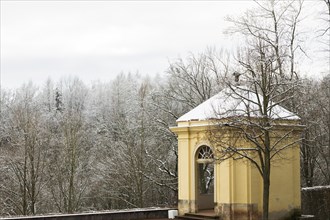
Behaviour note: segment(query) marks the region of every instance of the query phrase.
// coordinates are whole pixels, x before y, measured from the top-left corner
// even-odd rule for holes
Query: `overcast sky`
[[[224,20],[225,15],[238,15],[255,5],[249,0],[237,1],[148,1],[8,1],[1,1],[1,82],[3,88],[14,88],[30,80],[41,86],[49,77],[56,80],[64,76],[74,75],[87,82],[98,80],[105,81],[111,80],[120,72],[134,72],[138,71],[142,74],[154,75],[158,73],[163,74],[168,65],[168,61],[180,57],[184,58],[188,52],[198,53],[203,51],[206,47],[229,48],[237,47],[229,37],[224,35],[223,31],[228,25]]]

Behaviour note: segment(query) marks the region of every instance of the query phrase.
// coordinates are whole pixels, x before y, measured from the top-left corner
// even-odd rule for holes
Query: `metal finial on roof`
[[[234,81],[238,83],[239,82],[239,78],[241,74],[242,73],[239,73],[235,71],[233,74],[234,77],[236,78],[233,80],[236,80]]]

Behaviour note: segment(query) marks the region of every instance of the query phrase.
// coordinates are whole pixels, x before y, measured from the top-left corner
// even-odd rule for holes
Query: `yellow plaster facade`
[[[245,220],[260,219],[262,211],[262,198],[263,188],[261,175],[255,167],[249,162],[243,159],[236,160],[230,159],[220,162],[214,159],[214,180],[212,193],[201,195],[198,190],[199,178],[197,161],[199,149],[203,146],[209,146],[216,156],[217,151],[208,140],[207,136],[207,132],[214,127],[214,122],[207,120],[192,120],[188,121],[177,121],[177,127],[170,128],[178,136],[178,204],[179,216],[188,213],[196,213],[204,209],[214,209],[215,214],[219,215],[223,220]],[[270,204],[270,219],[289,219],[293,213],[300,210],[300,150],[298,142],[282,152],[281,156],[273,159],[277,160],[271,165]],[[279,120],[270,141],[275,141],[289,130],[294,131],[280,144],[295,143],[300,137],[302,128],[299,124],[299,120]],[[236,146],[240,146],[249,148],[252,145],[243,139],[236,141]],[[231,135],[236,130],[232,129],[217,131],[226,133],[225,139],[230,141]]]

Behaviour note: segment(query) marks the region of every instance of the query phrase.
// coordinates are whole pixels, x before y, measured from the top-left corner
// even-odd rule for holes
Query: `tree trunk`
[[[25,142],[24,149],[24,159],[23,176],[23,184],[22,190],[23,195],[22,196],[22,213],[23,215],[27,215],[28,214],[27,211],[28,207],[27,200],[27,147]],[[26,136],[25,139],[26,141]]]
[[[269,204],[270,182],[270,172],[265,170],[265,171],[263,179],[263,218],[261,219],[265,220],[268,220],[269,212]]]
[[[71,155],[70,162],[70,170],[69,185],[69,189],[68,204],[68,208],[67,212],[69,213],[73,213],[74,209],[75,197],[75,188],[74,184],[75,168],[75,146],[71,143],[69,144],[73,146],[70,146]]]
[[[268,220],[269,214],[269,203],[270,185],[270,179],[271,165],[271,161],[270,140],[270,136],[269,131],[266,131],[265,134],[265,145],[264,160],[263,179],[263,220]]]

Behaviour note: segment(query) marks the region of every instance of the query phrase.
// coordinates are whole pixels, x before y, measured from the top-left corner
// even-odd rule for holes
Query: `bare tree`
[[[309,187],[319,185],[329,185],[329,152],[328,148],[329,144],[329,108],[330,110],[329,101],[329,76],[325,76],[320,82],[319,80],[307,79],[303,80],[302,86],[295,91],[298,95],[295,100],[298,114],[302,119],[302,123],[307,126],[303,133],[303,138],[301,148],[301,157],[302,185]]]
[[[204,101],[208,99],[219,91],[223,86],[223,77],[227,75],[228,69],[228,60],[223,51],[218,52],[214,49],[207,49],[205,52],[197,55],[191,54],[186,61],[179,59],[171,63],[169,68],[167,71],[169,77],[168,82],[168,88],[167,97],[180,103],[181,103],[189,108],[193,108]]]
[[[330,185],[330,75],[327,75],[321,82],[319,87],[318,98],[315,100],[318,107],[318,127],[319,125],[318,134],[314,136],[316,144],[319,155],[318,160],[316,161],[319,171],[323,177],[320,183],[322,185]]]
[[[174,125],[179,116],[206,100],[221,90],[224,86],[223,79],[226,75],[228,71],[228,67],[229,57],[222,51],[208,48],[203,53],[197,54],[191,54],[185,59],[177,59],[170,63],[167,73],[167,77],[162,79],[158,77],[153,84],[154,88],[151,95],[152,99],[149,106],[148,115],[152,121],[154,144],[153,150],[146,152],[151,161],[152,166],[156,167],[162,173],[156,172],[152,172],[144,175],[155,184],[160,187],[169,189],[171,193],[164,194],[164,198],[170,201],[176,200],[177,190],[177,143],[176,136],[168,128]]]
[[[302,136],[301,151],[301,167],[302,185],[310,187],[320,181],[318,181],[316,169],[318,157],[318,152],[316,142],[315,142],[318,136],[319,130],[319,109],[317,108],[315,103],[319,96],[317,91],[319,87],[319,83],[312,80],[304,79],[301,87],[297,89],[296,94],[299,94],[295,100],[298,114],[302,119],[302,123],[307,127],[304,131]]]
[[[247,44],[244,49],[239,52],[236,58],[237,62],[239,68],[235,68],[236,76],[240,75],[241,80],[239,83],[245,86],[239,86],[234,83],[228,83],[231,92],[244,107],[235,111],[234,109],[228,110],[233,112],[229,115],[219,115],[219,117],[228,117],[228,123],[219,125],[221,130],[225,126],[234,129],[239,137],[243,138],[250,143],[253,147],[249,149],[242,150],[234,141],[229,145],[223,143],[216,133],[212,132],[210,139],[213,144],[220,150],[221,160],[231,158],[244,158],[257,168],[263,180],[263,219],[268,220],[269,214],[269,200],[271,165],[281,156],[282,152],[288,148],[295,146],[298,140],[292,140],[293,134],[293,129],[287,129],[278,139],[272,140],[277,129],[278,120],[284,120],[292,118],[299,119],[287,114],[283,117],[279,115],[279,106],[293,99],[295,87],[299,86],[298,75],[296,71],[296,62],[295,55],[300,47],[297,41],[297,29],[302,5],[302,1],[284,1],[271,0],[267,1],[255,1],[257,5],[256,9],[247,11],[244,16],[237,18],[227,18],[234,26],[228,32],[242,34],[245,38]],[[291,140],[287,145],[287,140]]]
[[[322,45],[323,50],[320,52],[322,52],[326,53],[326,57],[327,57],[329,61],[330,47],[330,42],[329,44],[330,36],[330,1],[328,0],[321,0],[323,4],[324,8],[320,13],[320,18],[322,22],[320,26],[321,27],[318,31],[318,37]]]
[[[40,199],[40,193],[43,185],[45,162],[45,158],[47,149],[43,148],[47,145],[47,141],[44,137],[44,127],[42,115],[38,105],[37,90],[31,83],[24,85],[15,95],[10,110],[11,121],[10,122],[10,148],[7,146],[7,152],[9,156],[5,159],[8,170],[11,174],[9,177],[12,181],[12,186],[7,185],[7,190],[3,189],[11,198],[11,203],[14,205],[16,214],[28,215],[26,214],[36,214],[37,210],[37,205]]]
[[[51,140],[48,170],[50,179],[48,187],[58,211],[66,213],[72,213],[80,209],[83,196],[89,181],[88,177],[89,173],[89,151],[91,147],[88,139],[89,135],[85,112],[86,108],[86,99],[88,91],[84,84],[79,79],[75,78],[62,81],[56,92],[61,95],[61,103],[61,109],[58,105],[54,106],[53,117],[54,120],[50,119],[49,124],[51,125],[50,129],[52,133]],[[60,100],[54,100],[58,103]]]

